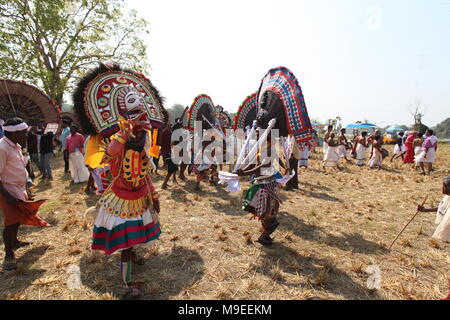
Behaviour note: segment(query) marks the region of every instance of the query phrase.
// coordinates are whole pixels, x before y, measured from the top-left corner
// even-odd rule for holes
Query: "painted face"
[[[132,91],[125,96],[125,104],[127,111],[131,111],[138,108],[142,108],[143,106],[143,102],[142,104],[141,98],[136,92]]]

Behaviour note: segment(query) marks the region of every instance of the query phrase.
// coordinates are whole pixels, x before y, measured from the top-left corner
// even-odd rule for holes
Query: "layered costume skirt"
[[[152,214],[154,214],[153,208],[150,206],[143,210],[143,213],[134,215],[130,213],[128,215],[124,214],[115,215],[102,204],[98,212],[94,225],[92,248],[94,250],[103,250],[108,256],[116,251],[121,251],[140,244],[147,244],[160,237],[161,231],[159,223],[154,221]],[[140,211],[136,204],[131,205],[136,211]],[[108,194],[101,199],[107,199],[114,194]]]
[[[276,211],[274,209],[282,202],[279,196],[279,184],[275,181],[263,184],[255,184],[250,187],[247,191],[244,197],[244,200],[242,204],[242,209],[252,213],[259,218],[262,219],[268,214],[271,214]]]

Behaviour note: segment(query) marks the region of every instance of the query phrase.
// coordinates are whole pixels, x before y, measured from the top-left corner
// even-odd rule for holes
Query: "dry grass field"
[[[413,214],[425,195],[430,195],[426,206],[437,206],[442,197],[441,188],[443,176],[450,175],[450,145],[440,145],[435,171],[429,176],[421,176],[398,161],[393,163],[385,162],[385,170],[377,171],[344,163],[342,172],[330,168],[325,174],[320,166],[321,153],[314,154],[308,170],[300,170],[301,190],[293,192],[282,191],[283,202],[279,215],[280,226],[274,234],[275,241],[271,248],[262,247],[256,240],[259,234],[260,223],[240,210],[242,193],[229,195],[223,187],[204,186],[203,192],[194,193],[195,177],[189,176],[189,181],[160,192],[162,211],[160,217],[163,233],[151,248],[140,248],[140,252],[147,260],[145,266],[133,268],[134,280],[145,281],[143,298],[152,300],[167,299],[367,299],[371,300],[386,299],[439,299],[447,295],[450,261],[450,245],[432,240],[435,213],[421,213],[412,223],[391,250],[387,250],[391,242]],[[91,252],[90,247],[93,217],[84,216],[85,209],[96,204],[98,196],[88,196],[83,193],[84,185],[70,185],[70,176],[64,175],[61,154],[54,159],[54,182],[44,183],[37,179],[33,191],[38,199],[49,199],[42,207],[41,214],[52,226],[47,228],[21,227],[19,235],[22,240],[32,241],[34,245],[17,250],[19,269],[12,272],[0,272],[0,299],[120,299],[119,255],[106,256],[101,252]],[[379,266],[382,272],[381,289],[376,291],[367,290],[367,267],[373,264]],[[67,268],[72,265],[80,266],[82,288],[69,290]],[[163,170],[153,179],[157,189],[161,187]],[[0,260],[4,258],[3,243],[0,243]]]

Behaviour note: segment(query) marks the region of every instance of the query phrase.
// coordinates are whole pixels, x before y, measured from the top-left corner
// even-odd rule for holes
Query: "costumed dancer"
[[[131,289],[126,291],[126,297],[130,298],[141,295],[139,291],[131,280],[132,263],[140,265],[144,264],[143,259],[137,257],[133,247],[139,244],[147,243],[158,238],[161,232],[158,220],[158,215],[160,211],[158,195],[154,187],[149,173],[150,163],[152,159],[146,151],[146,148],[149,144],[149,135],[144,128],[144,121],[135,119],[127,122],[122,130],[112,138],[105,154],[105,162],[110,164],[113,180],[109,190],[105,191],[99,202],[100,208],[94,224],[92,250],[103,250],[108,256],[116,251],[121,251],[121,271],[124,288]]]
[[[433,238],[439,240],[446,242],[450,242],[450,177],[448,176],[443,179],[442,193],[444,194],[444,197],[437,208],[431,208],[427,209],[421,206],[417,208],[421,212],[436,212],[436,220],[435,222],[438,226],[433,234]],[[442,300],[450,300],[450,289],[447,297]],[[450,279],[449,281],[449,290],[450,288]]]
[[[215,154],[214,150],[209,154],[204,153],[205,149],[214,142],[217,133],[220,138],[224,139],[224,135],[220,127],[216,114],[215,108],[211,98],[207,95],[201,94],[194,99],[194,101],[189,109],[187,129],[193,133],[196,129],[196,123],[201,123],[202,132],[195,132],[195,135],[199,135],[203,137],[204,134],[208,134],[208,130],[212,129],[214,133],[210,141],[203,140],[201,143],[201,151],[194,150],[193,143],[191,144],[192,148],[192,152],[198,152],[193,157],[193,162],[189,167],[189,171],[193,172],[197,175],[197,180],[195,190],[199,191],[201,190],[200,185],[201,181],[209,179],[210,184],[215,185],[218,179],[218,175],[217,166],[214,162]],[[190,135],[195,139],[199,139],[199,136]]]
[[[158,156],[152,152],[152,130],[163,128],[164,121],[162,101],[157,91],[144,75],[128,70],[124,70],[115,64],[102,64],[81,79],[73,95],[75,109],[85,132],[91,135],[87,149],[86,162],[92,169],[109,164],[112,181],[101,197],[95,209],[97,213],[94,224],[92,249],[104,251],[107,256],[120,251],[120,272],[124,290],[124,299],[140,298],[141,293],[139,289],[140,283],[131,281],[132,264],[142,265],[145,261],[133,250],[138,245],[149,244],[154,240],[158,239],[161,233],[158,217],[160,211],[159,200],[150,176],[150,170],[155,167],[152,158]]]
[[[260,158],[261,152],[257,156],[257,164],[251,164],[244,168],[236,171],[237,175],[241,177],[250,176],[252,185],[245,194],[242,206],[243,210],[251,213],[261,221],[263,231],[258,240],[262,245],[270,245],[274,242],[270,235],[271,235],[279,225],[277,218],[279,207],[282,201],[279,195],[280,184],[276,180],[282,177],[280,173],[272,169],[272,151],[277,152],[271,148],[270,138],[268,138],[267,145],[267,158]]]
[[[9,271],[17,269],[14,251],[31,243],[19,241],[17,237],[20,225],[41,226],[41,227],[49,225],[36,214],[39,207],[45,201],[40,201],[33,203],[28,202],[28,196],[26,186],[28,175],[26,168],[27,162],[22,153],[22,147],[26,147],[28,126],[21,118],[13,118],[5,121],[3,128],[4,130],[4,137],[0,139],[0,208],[2,209],[4,221],[3,240],[5,248],[5,257],[3,265],[4,270]]]
[[[312,140],[311,132],[312,128],[305,103],[302,91],[297,79],[291,71],[284,67],[278,67],[270,70],[262,80],[257,96],[258,112],[256,119],[258,128],[266,130],[255,147],[262,146],[267,146],[267,157],[261,157],[261,151],[257,157],[258,162],[252,163],[245,168],[237,170],[238,176],[253,176],[251,179],[252,185],[245,195],[245,199],[243,203],[243,209],[259,217],[262,223],[263,231],[258,240],[262,245],[270,245],[273,241],[270,236],[278,226],[277,216],[281,202],[279,195],[280,184],[285,184],[292,178],[295,173],[289,166],[290,153],[292,149],[289,143],[283,145],[285,163],[281,162],[276,153],[276,149],[271,146],[272,129],[277,129],[280,137],[286,138],[292,136],[288,141],[298,144]],[[278,170],[271,167],[271,163],[280,166]],[[280,173],[285,169],[284,176]],[[274,163],[272,159],[279,159]]]

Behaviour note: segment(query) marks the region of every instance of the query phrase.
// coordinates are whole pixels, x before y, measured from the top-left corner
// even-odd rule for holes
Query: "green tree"
[[[106,62],[115,62],[134,69],[144,71],[148,68],[146,61],[146,46],[141,36],[148,33],[147,28],[148,23],[142,19],[138,18],[136,11],[126,11],[124,0],[0,0],[0,77],[24,80],[43,88],[45,92],[61,106],[64,100],[64,93],[71,88],[76,78],[101,61]]]
[[[450,118],[448,118],[442,122],[435,127],[434,126],[433,130],[435,134],[438,138],[450,138]]]
[[[173,106],[167,109],[167,110],[169,114],[169,120],[172,125],[174,124],[176,119],[181,117],[182,116],[185,109],[185,108],[186,107],[181,104],[174,104]]]
[[[326,123],[333,126],[335,131],[339,131],[341,130],[343,126],[342,125],[342,118],[338,116],[336,118],[332,119],[328,119]]]

